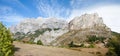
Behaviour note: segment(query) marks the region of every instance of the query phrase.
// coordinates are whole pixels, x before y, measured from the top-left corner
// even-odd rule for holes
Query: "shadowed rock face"
[[[24,40],[24,38],[29,38],[28,42],[29,41],[38,42],[36,41],[41,40],[42,41],[44,45],[49,45],[50,42],[54,40],[59,36],[60,36],[64,33],[68,32],[68,23],[64,20],[59,19],[55,18],[50,18],[46,19],[42,18],[39,18],[35,19],[28,19],[24,20],[15,26],[13,26],[9,29],[13,32],[11,33],[14,33],[14,37],[15,39]]]
[[[51,45],[58,46],[67,45],[71,43],[73,41],[75,43],[79,44],[86,41],[87,40],[87,36],[92,36],[105,37],[106,38],[111,37],[111,32],[110,28],[107,27],[103,22],[102,18],[97,15],[99,14],[95,13],[93,14],[85,14],[79,17],[75,17],[74,19],[69,22],[69,32],[66,33],[59,37],[51,43],[53,44]]]

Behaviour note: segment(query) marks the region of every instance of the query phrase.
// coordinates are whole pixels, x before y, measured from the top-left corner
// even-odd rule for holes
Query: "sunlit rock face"
[[[79,17],[75,17],[74,19],[69,22],[69,29],[72,30],[78,30],[82,29],[89,28],[101,27],[105,27],[106,30],[110,31],[110,30],[103,22],[102,17],[99,17],[97,13],[93,13],[95,14],[85,14]]]
[[[78,17],[72,18],[74,19],[70,21],[68,25],[69,30],[70,31],[62,35],[52,42],[53,47],[54,46],[58,46],[67,45],[71,43],[72,42],[77,43],[75,44],[79,44],[86,41],[88,38],[88,36],[92,36],[101,37],[107,38],[111,37],[111,32],[110,28],[107,27],[103,22],[102,17],[99,17],[97,13],[92,13],[94,14],[85,14]]]
[[[71,43],[72,41],[77,44],[79,44],[86,41],[88,35],[89,36],[93,36],[102,37],[109,38],[111,36],[111,32],[110,28],[107,27],[103,22],[102,17],[98,17],[100,16],[96,13],[92,13],[94,14],[84,14],[78,17],[73,18],[73,20],[72,20],[68,23],[64,20],[55,18],[51,18],[43,19],[45,18],[30,19],[26,19],[21,22],[15,26],[12,26],[10,29],[13,34],[14,34],[14,38],[19,40],[30,39],[27,41],[38,42],[36,41],[40,40],[42,41],[44,45],[49,45],[58,46],[67,45]]]
[[[40,24],[41,26],[43,24],[45,20],[42,19],[42,18],[39,18],[35,19],[26,19],[22,21],[18,24],[14,26],[13,25],[10,29],[13,33],[20,32],[25,33],[25,34],[29,32],[32,32],[40,28]]]
[[[35,31],[35,30],[43,28],[48,28],[52,29],[57,28],[64,29],[68,28],[68,25],[66,21],[64,20],[59,19],[55,18],[50,18],[46,19],[42,18],[38,18],[36,19],[26,19],[21,22],[15,26],[13,26],[9,29],[14,33],[18,32],[22,32],[26,34],[26,33]]]

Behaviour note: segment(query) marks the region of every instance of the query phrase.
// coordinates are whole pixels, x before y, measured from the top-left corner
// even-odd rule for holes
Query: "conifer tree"
[[[0,22],[0,56],[13,56],[14,52],[13,50],[14,46],[12,45],[13,41],[11,37],[11,34],[9,30]]]

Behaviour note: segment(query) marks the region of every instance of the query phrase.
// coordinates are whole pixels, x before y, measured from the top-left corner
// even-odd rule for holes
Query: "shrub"
[[[42,41],[40,40],[38,40],[37,43],[39,45],[43,45]]]
[[[29,44],[36,44],[36,43],[30,40],[31,41],[26,42]]]
[[[96,46],[93,44],[89,44],[91,45],[87,48],[94,48]]]
[[[43,29],[37,30],[36,29],[35,34],[31,34],[34,36],[32,37],[38,37],[38,36],[43,34],[43,33],[47,31],[51,31],[53,29],[47,28]]]
[[[99,41],[103,42],[105,39],[105,37],[97,37],[93,35],[94,36],[87,36],[88,39],[89,40],[87,41],[92,43],[98,40]]]
[[[61,29],[59,28],[54,28],[55,31]]]
[[[74,47],[74,45],[73,40],[69,45],[68,43],[69,47]]]
[[[96,54],[101,54],[101,52],[96,52]]]
[[[11,37],[11,34],[9,30],[6,28],[5,27],[1,22],[0,25],[0,56],[13,56],[14,52],[13,49],[14,51],[13,47],[14,48],[13,44],[12,46],[13,40]]]
[[[117,56],[117,55],[114,50],[114,48],[110,47],[108,53],[107,51],[106,56]]]
[[[80,47],[84,47],[84,46],[83,42],[80,46]]]
[[[107,54],[108,56],[111,55],[115,55],[113,56],[117,55],[115,56],[120,56],[120,34],[113,32],[112,31],[112,35],[115,36],[110,39],[109,40],[107,45],[109,48],[109,50]]]

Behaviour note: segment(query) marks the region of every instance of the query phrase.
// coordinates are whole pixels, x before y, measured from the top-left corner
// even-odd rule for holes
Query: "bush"
[[[69,45],[68,43],[69,47],[74,47],[74,45],[73,40]]]
[[[26,42],[29,44],[36,44],[36,43],[30,40],[31,41]]]
[[[87,48],[94,48],[96,46],[93,44],[89,44],[91,45]]]
[[[84,47],[84,46],[83,42],[80,46],[80,47]]]
[[[91,42],[92,43],[98,40],[99,41],[103,42],[105,39],[105,37],[101,37],[91,36],[87,36],[88,40],[88,42]]]
[[[54,28],[54,31],[61,29],[59,28]]]
[[[118,55],[114,52],[114,48],[110,47],[108,53],[107,51],[106,56],[116,56]]]
[[[113,32],[112,33],[113,37],[110,39],[109,40],[107,46],[109,47],[109,51],[108,51],[107,55],[115,55],[113,56],[117,55],[115,56],[120,56],[120,34]]]
[[[11,37],[11,34],[9,30],[6,28],[5,27],[1,22],[0,25],[0,56],[13,56],[14,52],[13,49],[14,51],[13,47],[14,48],[13,44],[12,46],[13,40]]]
[[[40,40],[38,40],[37,43],[39,45],[43,45],[42,41]]]

